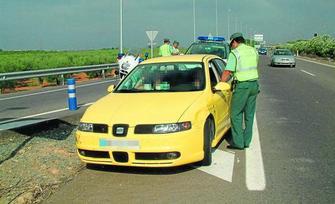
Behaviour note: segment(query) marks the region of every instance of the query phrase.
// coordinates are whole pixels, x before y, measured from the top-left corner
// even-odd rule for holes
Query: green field
[[[116,49],[101,49],[99,50],[91,50],[69,51],[43,51],[39,50],[33,51],[0,51],[0,73],[4,73],[20,71],[37,70],[41,69],[56,68],[76,66],[92,65],[101,64],[112,63],[116,62],[117,55],[119,51]],[[47,77],[42,77],[33,80],[32,84],[21,84],[21,86],[32,86],[38,84],[42,84],[43,81],[47,81],[49,83],[55,83],[58,85],[60,82],[60,76],[51,76]],[[3,92],[6,88],[10,89],[14,89],[18,84],[21,80],[16,80],[12,81],[6,81],[0,82],[0,92]],[[133,53],[137,53],[141,52],[143,57],[146,52],[150,53],[150,49],[136,49]],[[92,72],[88,73],[89,78],[99,77],[100,72]],[[158,56],[158,50],[157,47],[154,51],[154,56]]]
[[[92,50],[70,51],[0,51],[0,73],[34,70],[43,69],[64,67],[77,66],[92,65],[110,63],[116,62],[117,55],[118,53],[118,49],[101,49],[99,50]],[[149,49],[139,49],[135,52],[141,52],[143,57],[145,52],[151,53]],[[154,56],[158,56],[158,50],[157,47],[154,51]]]
[[[112,63],[116,62],[117,55],[118,53],[118,49],[102,49],[98,50],[91,50],[69,51],[4,51],[0,51],[0,73],[34,70],[65,67],[75,66],[94,65],[99,64]],[[142,57],[144,58],[144,55],[147,51],[150,55],[150,49],[133,49],[133,53],[142,53]],[[158,56],[158,48],[154,48],[154,57]],[[180,47],[180,49],[182,52],[186,50]]]
[[[77,66],[98,64],[111,63],[116,61],[118,50],[114,49],[103,49],[101,50],[96,50],[74,51],[4,51],[0,52],[0,73],[32,70],[52,68],[62,67]]]

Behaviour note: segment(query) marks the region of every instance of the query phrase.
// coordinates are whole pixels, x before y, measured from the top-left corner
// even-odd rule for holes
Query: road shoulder
[[[328,67],[335,68],[335,64],[333,63],[328,62],[324,60],[320,60],[312,58],[307,57],[303,57],[299,56],[300,57],[296,57],[296,59],[308,62],[314,63],[320,65],[326,66]]]

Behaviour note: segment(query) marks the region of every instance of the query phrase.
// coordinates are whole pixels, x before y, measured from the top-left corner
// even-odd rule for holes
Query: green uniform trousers
[[[231,114],[232,136],[233,146],[240,148],[248,147],[250,143],[252,138],[252,134],[254,117],[256,106],[256,99],[259,92],[259,86],[258,81],[247,81],[245,82],[241,82],[237,83],[232,97],[231,108]],[[243,121],[245,127],[243,130]]]

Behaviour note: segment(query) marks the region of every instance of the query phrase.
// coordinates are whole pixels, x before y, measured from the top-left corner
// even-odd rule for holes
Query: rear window
[[[216,55],[224,59],[228,58],[227,57],[228,52],[227,45],[223,43],[209,43],[211,42],[206,43],[202,42],[203,43],[196,43],[192,44],[188,50],[187,50],[186,54],[209,54]]]
[[[276,50],[274,53],[274,55],[293,55],[291,51],[289,50]]]

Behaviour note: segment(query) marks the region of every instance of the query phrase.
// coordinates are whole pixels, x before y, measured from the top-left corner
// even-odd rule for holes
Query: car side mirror
[[[214,90],[215,92],[220,91],[229,91],[231,88],[230,84],[229,84],[225,82],[219,82],[214,88]]]
[[[115,85],[110,85],[107,90],[109,93],[113,92],[115,88]]]

